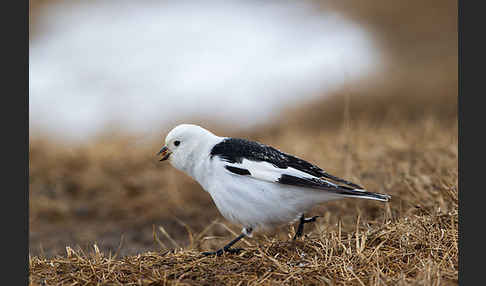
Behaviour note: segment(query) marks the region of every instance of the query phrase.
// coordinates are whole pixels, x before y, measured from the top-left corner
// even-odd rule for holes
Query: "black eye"
[[[181,142],[179,141],[174,141],[174,144],[175,146],[179,146]]]

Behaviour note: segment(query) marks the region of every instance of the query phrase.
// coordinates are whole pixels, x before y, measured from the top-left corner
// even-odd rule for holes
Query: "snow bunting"
[[[300,158],[287,154],[267,145],[243,139],[217,136],[209,131],[197,125],[181,124],[172,129],[166,137],[165,144],[157,155],[163,156],[159,161],[169,160],[172,166],[184,172],[198,182],[211,196],[221,214],[230,221],[243,226],[242,233],[232,241],[217,251],[203,253],[220,255],[224,252],[234,253],[241,250],[230,247],[245,236],[251,236],[254,231],[300,220],[294,239],[302,235],[304,223],[315,221],[316,217],[305,218],[304,213],[310,210],[314,205],[327,201],[348,197],[387,201],[391,198],[389,195],[369,192],[356,184],[334,176],[320,168]]]

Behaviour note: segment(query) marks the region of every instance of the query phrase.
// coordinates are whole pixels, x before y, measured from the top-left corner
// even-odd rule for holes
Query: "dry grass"
[[[70,147],[39,139],[31,140],[30,177],[30,221],[31,243],[30,276],[32,285],[121,284],[131,285],[168,284],[244,285],[253,284],[272,285],[276,284],[431,285],[458,284],[457,130],[456,97],[453,90],[434,97],[350,96],[348,108],[343,97],[335,97],[312,106],[313,113],[303,107],[287,113],[293,117],[260,132],[240,135],[265,142],[327,168],[329,172],[355,181],[371,190],[391,194],[393,200],[388,204],[350,199],[319,205],[311,212],[322,216],[314,226],[306,228],[307,237],[300,241],[292,242],[293,227],[283,227],[271,233],[263,233],[239,243],[246,250],[240,254],[216,258],[200,256],[199,251],[218,248],[240,231],[238,227],[228,224],[219,214],[206,193],[193,181],[153,156],[161,142],[138,145],[129,137],[103,138],[93,144]],[[345,125],[342,119],[346,107],[350,112]],[[333,122],[333,124],[311,124],[317,122]],[[363,106],[372,106],[367,114]]]
[[[30,260],[30,267],[34,284],[39,283],[73,285],[72,283],[94,285],[98,284],[153,285],[178,284],[187,285],[278,285],[354,284],[359,285],[404,285],[409,284],[432,285],[457,285],[458,250],[457,245],[457,212],[445,213],[437,213],[424,215],[419,214],[382,223],[360,226],[354,232],[344,232],[340,230],[324,231],[304,241],[280,241],[268,238],[257,241],[238,256],[204,257],[194,250],[181,250],[157,252],[150,252],[123,258],[112,257],[102,253],[94,246],[95,251],[89,255],[68,249],[67,256],[47,260],[35,257]]]

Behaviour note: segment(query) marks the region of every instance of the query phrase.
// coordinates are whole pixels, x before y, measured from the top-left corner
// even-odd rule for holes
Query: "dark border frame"
[[[2,105],[13,112],[5,112],[3,118],[4,131],[3,142],[7,143],[3,150],[7,154],[6,171],[2,176],[12,188],[4,185],[4,194],[8,194],[4,201],[7,206],[15,207],[16,212],[4,211],[4,220],[13,220],[12,224],[4,225],[3,238],[9,261],[5,272],[16,278],[21,283],[9,283],[13,285],[29,285],[29,252],[28,248],[29,226],[28,216],[29,212],[29,113],[28,83],[29,45],[29,0],[8,2],[18,5],[15,10],[19,13],[14,13],[3,23],[12,23],[6,26],[7,36],[3,46],[8,70],[4,68],[8,75],[2,82],[6,87],[4,94],[4,103],[7,98],[13,100]],[[468,1],[458,1],[458,74],[459,92],[458,96],[459,150],[459,245],[460,252],[459,267],[459,283],[465,285],[474,285],[475,277],[482,273],[481,263],[475,263],[470,254],[481,255],[475,248],[483,243],[481,235],[477,235],[475,240],[470,236],[466,238],[466,224],[475,222],[471,213],[477,213],[481,218],[482,202],[479,198],[475,200],[478,205],[474,205],[471,194],[482,193],[471,180],[466,181],[465,176],[469,179],[482,176],[482,168],[466,168],[465,159],[468,155],[464,146],[464,137],[466,126],[466,117],[469,117],[468,123],[474,125],[483,122],[481,110],[471,110],[471,105],[466,111],[465,102],[465,94],[469,95],[469,99],[479,96],[484,96],[484,86],[480,85],[483,72],[476,73],[478,80],[474,81],[472,72],[467,79],[467,87],[463,82],[465,67],[471,69],[473,63],[480,64],[474,54],[486,51],[478,40],[473,44],[466,45],[466,54],[464,50],[464,39],[467,34],[465,27],[466,21],[469,32],[469,39],[482,38],[483,34],[479,13],[483,13],[482,8],[473,9],[472,4],[480,2]],[[482,145],[481,134],[477,134],[472,142]],[[468,3],[467,22],[465,15],[464,2]],[[16,80],[11,81],[9,77],[13,73]],[[475,130],[481,133],[483,129],[479,127]],[[468,150],[471,150],[472,144],[468,144]],[[5,7],[3,11],[12,11]],[[476,16],[471,12],[476,10]],[[477,104],[478,109],[483,106]],[[466,264],[466,255],[469,260]],[[10,54],[17,55],[12,58]],[[467,283],[468,278],[472,283]],[[475,34],[474,28],[478,29]]]

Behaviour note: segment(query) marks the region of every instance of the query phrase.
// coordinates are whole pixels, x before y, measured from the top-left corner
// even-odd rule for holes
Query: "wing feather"
[[[311,176],[311,177],[328,179],[333,181],[337,184],[343,184],[356,189],[363,189],[361,186],[330,174],[319,167],[304,160],[289,154],[283,152],[270,146],[258,142],[237,138],[225,138],[223,141],[215,145],[212,149],[210,155],[211,159],[215,156],[219,157],[226,162],[234,164],[235,163],[241,163],[245,160],[256,162],[265,162],[272,165],[278,169],[292,169]]]
[[[243,175],[255,179],[275,183],[325,191],[346,197],[358,197],[383,201],[388,201],[391,196],[366,191],[362,189],[357,189],[347,186],[339,185],[324,179],[313,176],[309,174],[293,168],[279,168],[267,162],[258,162],[244,159],[239,163],[224,163],[227,170],[233,174],[238,175]]]

